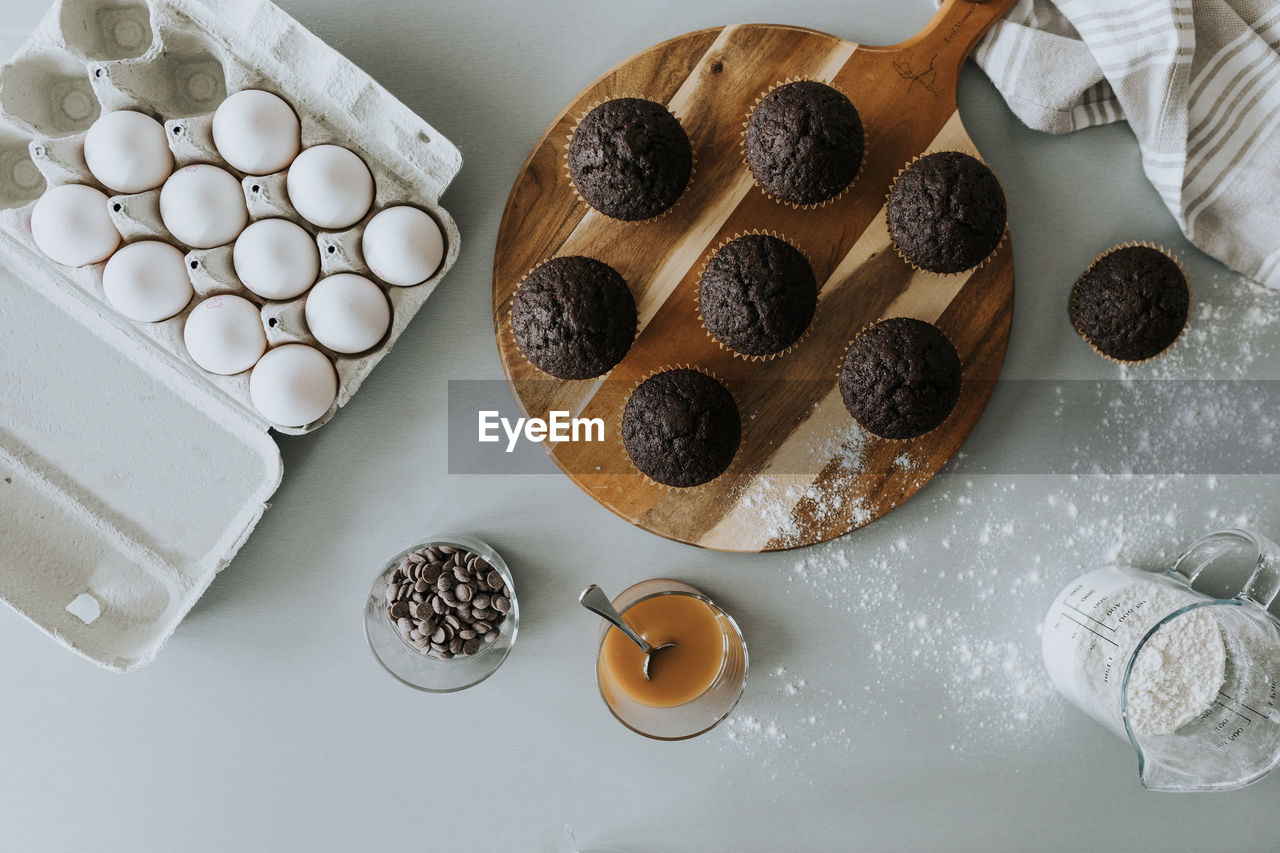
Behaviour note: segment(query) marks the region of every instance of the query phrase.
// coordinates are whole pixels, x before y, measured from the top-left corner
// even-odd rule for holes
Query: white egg
[[[107,300],[118,312],[131,319],[144,322],[156,322],[170,318],[182,311],[193,297],[193,288],[189,278],[184,254],[172,245],[157,241],[149,240],[125,245],[109,259],[103,270],[103,288]]]
[[[298,155],[290,167],[286,179],[287,194],[292,205],[303,218],[315,225],[327,229],[344,229],[357,223],[368,211],[374,199],[374,181],[369,169],[357,155],[345,148],[326,144],[308,148]]]
[[[95,188],[77,184],[68,184],[49,189],[34,205],[31,216],[31,228],[33,239],[40,251],[57,263],[75,267],[101,262],[110,256],[118,247],[121,237],[110,215],[108,196]]]
[[[432,217],[420,209],[407,206],[395,206],[381,211],[369,221],[362,239],[362,251],[366,263],[378,278],[392,285],[409,286],[419,284],[431,277],[439,267],[444,255],[444,240],[441,230]]]
[[[367,278],[354,274],[344,273],[330,276],[320,281],[307,296],[304,311],[307,325],[312,335],[323,345],[334,351],[346,354],[362,352],[376,345],[384,336],[391,324],[391,311],[387,297],[379,287]]]
[[[263,356],[267,343],[259,309],[246,299],[233,295],[221,295],[208,298],[198,304],[187,317],[184,329],[184,340],[190,356],[201,368],[212,373],[227,375],[237,374],[252,367]]]
[[[215,166],[199,164],[186,167],[176,172],[165,182],[160,195],[160,212],[164,225],[179,242],[194,248],[210,248],[230,243],[242,232],[248,220],[246,201],[240,182],[228,172]]]
[[[104,114],[89,128],[84,141],[84,154],[89,170],[99,181],[116,193],[138,193],[158,188],[173,171],[174,158],[168,145],[164,126],[152,117],[136,111],[121,110]]]
[[[256,409],[269,420],[282,426],[301,427],[319,418],[326,413],[336,398],[338,383],[334,366],[325,355],[313,347],[302,344],[286,344],[274,348],[265,354],[257,364],[250,376],[250,397]]]
[[[237,170],[253,175],[262,175],[285,170],[298,154],[301,146],[299,119],[289,104],[275,94],[259,90],[246,90],[230,95],[215,111],[212,130],[215,147],[224,160]]]
[[[233,262],[236,274],[244,285],[254,293],[268,299],[290,299],[301,295],[316,281],[320,267],[319,251],[313,236],[295,223],[284,219],[265,219],[250,224],[236,240],[233,252]]]

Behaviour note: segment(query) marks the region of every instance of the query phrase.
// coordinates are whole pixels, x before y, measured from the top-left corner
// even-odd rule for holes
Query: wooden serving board
[[[710,548],[750,552],[797,547],[831,539],[871,522],[901,504],[937,473],[960,446],[980,417],[1001,369],[1011,327],[1014,275],[1010,240],[979,270],[949,277],[915,271],[892,249],[883,206],[893,177],[917,154],[941,149],[978,153],[959,119],[955,97],[959,69],[977,40],[1014,0],[947,0],[925,31],[900,45],[868,48],[813,30],[771,25],[729,26],[690,33],[643,51],[602,76],[565,108],[538,142],[510,193],[496,244],[493,290],[495,329],[504,370],[526,417],[546,417],[552,409],[606,421],[606,441],[547,443],[548,453],[576,484],[619,516],[661,536]],[[608,263],[626,279],[637,301],[640,333],[626,358],[604,378],[560,381],[538,371],[519,353],[510,327],[511,297],[523,277],[537,264],[558,255],[586,255]],[[637,96],[664,103],[681,122],[692,142],[696,164],[692,183],[669,213],[644,223],[618,223],[588,208],[575,194],[566,174],[566,142],[577,122],[597,102],[619,96]],[[824,81],[849,95],[863,119],[867,141],[866,161],[852,189],[822,208],[798,209],[767,198],[744,163],[740,140],[747,113],[768,87],[790,78]],[[807,337],[786,355],[767,361],[749,361],[722,348],[700,325],[695,300],[702,266],[718,244],[755,229],[777,232],[807,255],[822,288],[817,315]],[[916,440],[896,443],[871,436],[858,427],[843,406],[836,380],[847,344],[867,323],[904,314],[935,323],[954,342],[964,366],[960,403],[942,426]],[[686,489],[657,486],[633,468],[621,444],[620,418],[628,394],[656,370],[688,364],[719,377],[740,403],[743,443],[730,469],[708,484]]]

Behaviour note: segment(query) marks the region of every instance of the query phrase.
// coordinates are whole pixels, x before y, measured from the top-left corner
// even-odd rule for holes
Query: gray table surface
[[[1203,307],[1174,356],[1129,376],[1276,378],[1276,301],[1189,247],[1143,177],[1133,136],[1124,124],[1053,139],[1021,127],[977,68],[966,69],[960,96],[962,117],[1009,192],[1017,269],[1017,310],[1005,378],[1043,381],[1003,384],[965,449],[968,462],[885,519],[830,546],[762,557],[709,553],[662,540],[620,521],[555,472],[517,476],[450,476],[446,462],[447,379],[501,377],[490,321],[490,261],[503,202],[523,159],[550,119],[591,79],[634,51],[688,30],[730,22],[777,21],[813,27],[869,43],[894,43],[916,32],[932,14],[928,0],[537,2],[285,0],[281,5],[447,134],[464,151],[465,165],[445,200],[464,234],[459,264],[348,408],[313,436],[282,441],[287,478],[255,534],[150,667],[126,677],[101,671],[63,651],[8,611],[0,623],[0,850],[535,850],[558,825],[572,823],[582,844],[638,851],[749,850],[1275,849],[1275,778],[1236,794],[1171,796],[1142,791],[1128,747],[1053,696],[1039,670],[1037,624],[1052,594],[1080,570],[1115,558],[1157,568],[1203,532],[1241,520],[1280,534],[1276,480],[1247,468],[1208,472],[1150,442],[1178,432],[1168,419],[1191,408],[1213,421],[1215,392],[1156,412],[1143,441],[1119,442],[1119,453],[1147,454],[1148,468],[1096,474],[1068,462],[1003,464],[1005,447],[1036,436],[1111,434],[1132,425],[1076,382],[1121,376],[1073,337],[1063,310],[1071,281],[1098,251],[1124,238],[1160,241],[1183,255]],[[690,743],[652,743],[623,730],[599,703],[592,674],[594,623],[573,601],[589,580],[615,590],[659,573],[700,584],[739,617],[752,653],[752,678],[732,723]],[[519,644],[503,669],[482,687],[450,697],[419,694],[390,679],[368,654],[358,614],[372,574],[384,558],[428,531],[471,531],[492,542],[515,568],[524,612]],[[6,55],[39,16],[41,3],[3,2]]]

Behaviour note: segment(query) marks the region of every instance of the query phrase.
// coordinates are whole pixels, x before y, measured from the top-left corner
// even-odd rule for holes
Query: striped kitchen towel
[[[1016,113],[1029,127],[1055,133],[1127,119],[1139,142],[1145,172],[1190,240],[1230,267],[1268,286],[1280,288],[1280,0],[1021,0],[979,46],[974,55]]]

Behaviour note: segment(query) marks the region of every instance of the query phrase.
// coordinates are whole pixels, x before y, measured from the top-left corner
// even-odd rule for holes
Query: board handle
[[[903,54],[903,67],[916,69],[913,73],[932,76],[939,84],[944,76],[949,80],[958,80],[960,69],[977,43],[995,23],[1016,4],[1018,0],[942,0],[939,10],[925,28],[913,38],[887,48]]]

